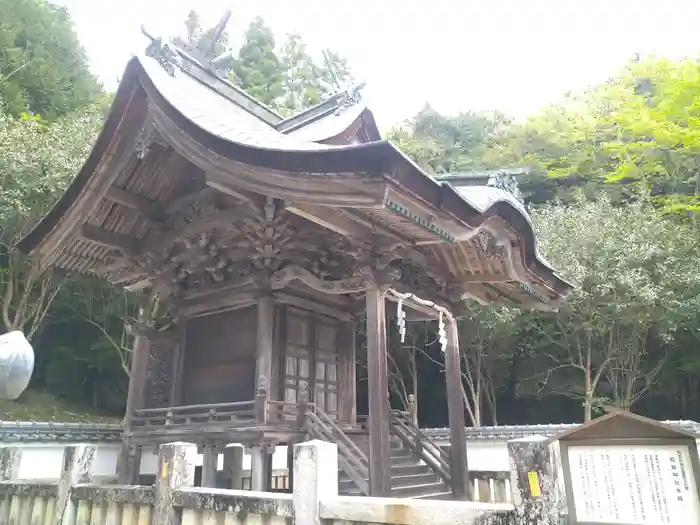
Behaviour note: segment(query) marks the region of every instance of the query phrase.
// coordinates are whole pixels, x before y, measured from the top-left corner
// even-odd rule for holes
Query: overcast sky
[[[89,55],[93,70],[110,90],[114,88],[130,55],[143,52],[147,42],[140,32],[142,22],[151,33],[166,36],[181,32],[189,8],[196,7],[207,27],[215,24],[228,6],[234,11],[227,29],[235,49],[252,17],[261,15],[281,39],[288,32],[299,32],[316,53],[326,46],[347,56],[358,78],[367,80],[365,96],[383,129],[414,114],[428,100],[437,110],[451,114],[464,110],[498,109],[521,117],[561,98],[566,92],[584,89],[613,75],[634,53],[652,53],[675,57],[700,54],[700,36],[697,29],[700,12],[700,0],[353,0],[345,3],[319,0],[201,0],[56,0],[71,11],[79,35]]]

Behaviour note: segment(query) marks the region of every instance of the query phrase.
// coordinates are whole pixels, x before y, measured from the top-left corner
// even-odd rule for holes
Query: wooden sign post
[[[564,484],[571,525],[649,525],[691,523],[700,523],[700,465],[695,435],[624,411],[615,410],[602,417],[551,439],[559,442]]]

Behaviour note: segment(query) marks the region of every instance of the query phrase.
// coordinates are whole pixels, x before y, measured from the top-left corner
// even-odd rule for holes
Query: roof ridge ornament
[[[330,52],[327,48],[322,51],[325,64],[331,76],[336,91],[333,96],[337,95],[341,95],[337,101],[338,110],[358,104],[361,100],[361,91],[366,85],[365,81],[354,84],[350,84],[344,86],[339,77],[335,65],[332,60]]]
[[[173,43],[164,43],[162,37],[154,37],[141,24],[141,31],[143,35],[149,38],[150,42],[145,51],[146,56],[153,58],[164,68],[169,75],[174,77],[176,69],[181,63],[181,58]]]
[[[523,201],[523,197],[516,180],[512,173],[510,173],[503,171],[497,171],[497,172],[490,174],[488,179],[487,186],[498,188],[509,193],[514,196],[517,200],[521,202]]]
[[[232,57],[231,51],[227,50],[219,56],[212,56],[216,46],[221,38],[230,19],[232,11],[228,8],[213,30],[212,38],[207,49],[202,52],[185,42],[170,38],[166,44],[162,37],[154,37],[141,24],[141,32],[151,41],[145,51],[145,55],[157,60],[161,65],[171,76],[175,76],[175,70],[182,65],[182,60],[187,59],[195,61],[215,75],[221,77],[221,68],[230,64]]]

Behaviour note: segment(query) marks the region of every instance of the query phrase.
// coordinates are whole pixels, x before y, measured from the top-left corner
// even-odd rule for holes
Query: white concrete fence
[[[294,446],[293,494],[285,494],[193,487],[197,452],[195,444],[173,443],[161,446],[159,452],[155,486],[120,486],[96,484],[92,475],[96,454],[96,445],[70,445],[65,448],[60,480],[55,483],[16,479],[21,459],[21,449],[8,447],[0,452],[0,488],[0,525],[258,525],[263,522],[270,525],[315,525],[337,523],[378,523],[402,525],[512,525],[516,523],[513,504],[351,497],[338,496],[337,448],[334,444],[318,441],[313,441]]]

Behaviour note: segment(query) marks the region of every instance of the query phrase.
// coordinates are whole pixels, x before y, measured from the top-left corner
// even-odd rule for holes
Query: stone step
[[[432,470],[427,465],[415,463],[417,464],[411,464],[393,465],[391,472],[392,478],[409,475],[414,475],[428,473],[432,473]],[[349,476],[339,468],[339,481],[350,480]]]
[[[411,465],[419,465],[421,461],[416,458],[409,454],[409,455],[393,457],[390,458],[390,461],[392,468],[396,466]]]
[[[427,484],[438,483],[441,481],[438,475],[429,471],[425,473],[397,476],[392,476],[391,480],[392,488],[414,485],[423,485]]]
[[[442,481],[435,483],[428,483],[404,486],[392,488],[392,497],[397,497],[410,498],[429,495],[441,494],[449,491]]]
[[[445,500],[453,500],[453,496],[452,492],[438,492],[440,493],[429,494],[416,496],[412,499],[422,499]]]
[[[398,448],[394,449],[391,449],[390,454],[390,458],[412,456],[412,452],[410,449],[404,448]]]

